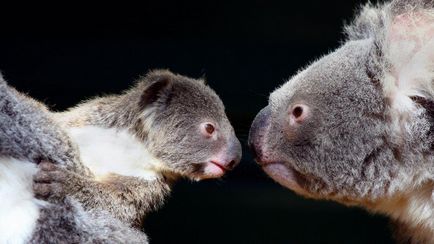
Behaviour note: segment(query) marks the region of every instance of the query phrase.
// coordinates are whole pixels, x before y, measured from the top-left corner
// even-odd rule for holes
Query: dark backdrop
[[[144,2],[142,6],[122,6],[107,3],[97,6],[75,6],[64,4],[60,6],[36,6],[22,5],[12,9],[3,7],[0,16],[0,70],[12,85],[36,98],[46,102],[53,110],[62,110],[84,99],[100,94],[117,92],[130,86],[135,79],[148,70],[156,68],[168,68],[175,72],[194,77],[205,76],[210,86],[214,88],[225,103],[228,114],[244,147],[244,155],[240,166],[221,180],[194,183],[185,181],[177,184],[165,207],[147,218],[145,229],[153,243],[379,243],[390,242],[388,223],[385,218],[371,215],[360,209],[342,207],[334,203],[306,200],[281,187],[266,177],[255,163],[245,145],[249,126],[255,115],[267,102],[268,94],[281,84],[299,69],[338,46],[342,38],[341,27],[345,21],[349,21],[355,10],[361,3],[356,1],[319,0],[289,1],[278,2],[264,1],[236,1]]]

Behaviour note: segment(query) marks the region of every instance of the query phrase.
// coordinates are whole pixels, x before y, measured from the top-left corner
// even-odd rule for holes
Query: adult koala
[[[385,4],[364,6],[352,24],[345,28],[346,40],[340,48],[313,63],[271,94],[268,105],[258,114],[251,127],[249,143],[255,153],[257,161],[272,178],[284,186],[302,195],[312,198],[333,200],[348,205],[362,206],[371,211],[386,214],[399,223],[401,233],[406,233],[399,238],[404,242],[434,242],[434,67],[434,1],[398,0]]]

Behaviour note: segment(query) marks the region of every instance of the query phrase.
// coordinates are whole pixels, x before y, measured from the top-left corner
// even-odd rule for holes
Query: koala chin
[[[270,95],[269,103],[256,117],[251,127],[249,142],[258,162],[267,174],[284,186],[306,197],[333,200],[348,205],[361,206],[371,211],[385,214],[398,224],[398,239],[403,242],[434,243],[434,40],[434,1],[406,1],[396,0],[388,3],[364,6],[353,22],[345,28],[346,38],[341,47],[316,61],[293,77]]]

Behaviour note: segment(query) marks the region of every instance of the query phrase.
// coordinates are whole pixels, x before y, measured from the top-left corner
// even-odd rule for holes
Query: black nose
[[[236,138],[235,134],[230,137],[229,142],[228,149],[227,147],[226,162],[225,167],[227,170],[231,170],[236,167],[241,160],[242,154],[242,150],[240,141]]]
[[[249,133],[248,145],[251,150],[253,155],[256,160],[260,160],[260,159],[262,155],[262,145],[264,142],[264,137],[266,133],[268,126],[269,128],[271,111],[269,107],[270,106],[267,106],[261,110],[257,115],[254,120],[251,126]]]
[[[238,163],[234,160],[233,160],[229,162],[226,167],[227,170],[232,170],[237,164]]]

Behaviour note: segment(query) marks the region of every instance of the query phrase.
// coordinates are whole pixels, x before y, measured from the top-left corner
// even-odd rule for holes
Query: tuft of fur
[[[396,108],[403,110],[413,108],[407,97],[411,96],[434,97],[434,84],[433,86],[434,73],[432,67],[434,60],[430,52],[434,47],[434,1],[412,0],[409,1],[401,0],[376,5],[368,4],[362,7],[360,13],[351,24],[345,27],[346,41],[363,40],[373,40],[372,49],[371,62],[376,61],[375,65],[368,66],[371,68],[376,68],[378,79],[382,82],[384,91],[386,96],[394,98]]]

